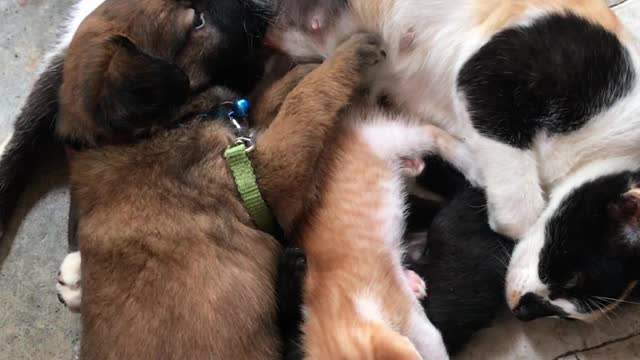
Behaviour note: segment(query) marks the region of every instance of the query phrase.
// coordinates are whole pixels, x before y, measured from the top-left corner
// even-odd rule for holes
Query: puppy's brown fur
[[[134,2],[109,0],[84,22],[67,52],[61,102],[62,122],[57,130],[63,137],[80,143],[85,147],[71,156],[71,188],[79,220],[78,237],[82,254],[83,326],[81,353],[82,359],[273,359],[279,356],[279,342],[275,319],[274,281],[279,247],[275,239],[256,229],[240,200],[222,154],[233,141],[231,128],[219,119],[195,120],[197,114],[204,113],[217,103],[233,99],[234,94],[205,82],[198,57],[214,55],[201,43],[216,40],[205,33],[182,35],[183,26],[193,20],[193,12],[167,0]],[[370,36],[355,35],[334,56],[298,83],[314,67],[299,67],[271,87],[257,104],[266,104],[265,114],[278,113],[272,124],[261,118],[266,130],[251,153],[262,193],[286,231],[291,228],[314,184],[314,163],[337,120],[337,113],[351,101],[373,57],[380,57],[379,42]],[[133,77],[160,87],[152,89],[154,99],[174,100],[162,111],[144,109],[147,98],[127,98],[144,102],[140,104],[122,102],[122,80]],[[135,18],[150,24],[132,26]],[[159,41],[170,50],[151,46]],[[201,46],[202,54],[190,51]],[[127,105],[140,107],[131,111]],[[169,128],[160,125],[179,124]]]

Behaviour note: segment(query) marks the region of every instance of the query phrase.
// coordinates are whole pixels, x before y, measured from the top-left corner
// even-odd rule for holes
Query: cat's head
[[[516,245],[508,271],[506,287],[507,302],[515,315],[525,321],[543,317],[557,317],[588,321],[594,321],[623,302],[636,285],[640,268],[640,173],[623,171],[606,175],[588,175],[589,170],[584,174],[572,177],[553,192],[548,207],[531,231]]]

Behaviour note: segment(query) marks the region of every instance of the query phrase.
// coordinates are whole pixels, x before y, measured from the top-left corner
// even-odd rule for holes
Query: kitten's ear
[[[374,357],[375,360],[422,360],[422,358],[414,346],[408,338],[390,330],[380,328],[382,329],[376,329],[372,337]]]
[[[608,206],[609,216],[615,220],[630,225],[636,225],[640,224],[640,188],[634,188],[625,193]]]
[[[117,35],[108,40],[107,49],[104,55],[111,58],[105,59],[108,65],[105,72],[98,99],[96,113],[101,125],[116,133],[131,133],[151,126],[170,113],[174,107],[184,102],[189,94],[189,79],[178,67],[166,60],[155,57],[147,53],[126,36]]]

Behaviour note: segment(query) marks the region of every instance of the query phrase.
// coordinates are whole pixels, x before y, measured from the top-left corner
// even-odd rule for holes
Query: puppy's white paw
[[[73,312],[80,312],[81,298],[81,286],[80,282],[81,276],[81,257],[80,252],[74,252],[67,255],[63,261],[57,276],[57,282],[56,287],[59,301],[64,304]]]

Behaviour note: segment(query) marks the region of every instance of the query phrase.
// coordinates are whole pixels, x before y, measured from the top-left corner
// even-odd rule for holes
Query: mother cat
[[[640,183],[640,87],[637,80],[640,50],[638,43],[602,0],[312,0],[306,1],[280,0],[281,15],[270,37],[271,44],[298,58],[326,57],[344,37],[355,31],[364,29],[381,33],[389,45],[389,64],[380,81],[380,90],[388,94],[399,107],[441,126],[467,142],[478,156],[481,172],[476,180],[485,184],[488,200],[489,221],[493,229],[514,239],[520,239],[511,262],[507,283],[507,300],[514,313],[523,320],[544,316],[559,316],[587,320],[595,318],[588,303],[592,296],[600,297],[599,303],[609,310],[634,286],[638,268],[640,202],[636,185]]]

